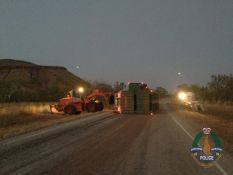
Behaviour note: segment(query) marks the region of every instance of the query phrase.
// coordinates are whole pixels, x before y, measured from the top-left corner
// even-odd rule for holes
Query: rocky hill
[[[56,100],[67,94],[68,91],[77,87],[78,86],[83,86],[86,88],[90,88],[90,84],[78,77],[69,72],[66,68],[58,66],[45,66],[37,65],[33,63],[23,61],[8,59],[0,59],[0,101],[51,101]]]

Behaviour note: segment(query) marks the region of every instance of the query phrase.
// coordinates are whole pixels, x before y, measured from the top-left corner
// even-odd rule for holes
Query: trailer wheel
[[[76,110],[74,106],[70,105],[66,106],[64,109],[64,113],[71,115],[76,113]]]
[[[97,106],[95,102],[91,102],[87,104],[86,108],[88,112],[96,112],[97,110]]]

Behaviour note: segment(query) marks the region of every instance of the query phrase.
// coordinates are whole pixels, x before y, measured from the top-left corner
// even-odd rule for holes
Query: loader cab
[[[81,102],[83,99],[83,97],[78,93],[74,90],[72,90],[68,92],[66,100],[68,98],[72,99],[71,100],[71,101],[76,102]]]

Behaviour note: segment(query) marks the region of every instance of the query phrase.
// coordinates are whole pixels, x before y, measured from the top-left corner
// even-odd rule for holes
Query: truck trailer
[[[122,90],[120,91],[115,93],[115,104],[114,111],[118,113],[125,114],[147,114],[152,115],[159,111],[159,97],[157,93],[153,90],[148,88],[146,84],[142,83],[130,83],[128,87],[128,90]]]

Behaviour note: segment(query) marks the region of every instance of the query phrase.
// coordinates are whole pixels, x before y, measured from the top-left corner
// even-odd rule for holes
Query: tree
[[[112,85],[109,84],[105,82],[96,81],[92,83],[92,85],[94,89],[98,89],[99,91],[105,93],[114,91],[113,90]]]
[[[167,97],[168,96],[168,92],[165,88],[161,87],[157,87],[156,90],[156,91],[158,94],[160,98]]]
[[[213,75],[211,76],[211,80],[208,84],[209,91],[210,91],[213,96],[214,100],[227,101],[233,101],[233,78],[232,74],[228,75]]]
[[[126,86],[124,82],[120,82],[120,84],[117,80],[114,85],[114,91],[118,91],[123,90],[127,87]]]
[[[206,86],[192,85],[183,84],[178,86],[178,90],[190,91],[194,93],[197,98],[202,100],[227,101],[232,101],[233,103],[233,75],[231,74],[229,75],[213,75],[211,76],[211,80]]]
[[[191,91],[190,86],[186,84],[180,84],[182,85],[178,85],[178,88],[177,86],[178,91]]]

